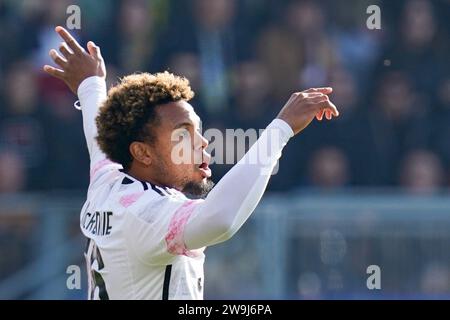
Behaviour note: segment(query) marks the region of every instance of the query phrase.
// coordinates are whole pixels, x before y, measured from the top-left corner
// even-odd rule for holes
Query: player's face
[[[210,156],[205,149],[208,145],[208,141],[201,135],[201,121],[190,104],[185,101],[178,101],[159,106],[157,111],[160,122],[156,129],[156,136],[155,151],[158,157],[156,165],[161,167],[159,180],[164,182],[167,185],[189,193],[200,195],[209,191],[211,172],[209,166]]]

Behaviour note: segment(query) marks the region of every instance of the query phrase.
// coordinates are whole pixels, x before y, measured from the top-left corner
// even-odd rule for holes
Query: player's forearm
[[[282,149],[293,135],[293,131],[286,122],[276,118],[267,128],[258,140],[241,160],[225,175],[211,192],[203,203],[198,207],[198,211],[185,229],[185,241],[188,248],[192,249],[225,241],[235,234],[252,213],[263,195],[272,172],[281,154]]]
[[[96,145],[95,138],[97,134],[97,130],[95,120],[100,106],[106,98],[106,84],[104,78],[93,76],[85,79],[80,85],[77,91],[82,111],[83,119],[83,127],[87,144],[91,158],[93,155],[93,150]]]

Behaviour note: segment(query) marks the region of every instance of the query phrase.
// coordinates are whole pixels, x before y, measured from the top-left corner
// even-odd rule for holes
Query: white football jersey
[[[147,182],[139,181],[121,171],[121,166],[103,159],[91,173],[91,182],[86,203],[81,211],[80,224],[83,233],[88,239],[85,255],[88,269],[89,287],[89,299],[203,299],[203,272],[204,254],[202,249],[184,252],[179,256],[174,248],[184,245],[176,237],[178,225],[176,221],[188,213],[190,205],[201,200],[190,200],[177,190],[153,185]]]
[[[247,220],[262,197],[270,176],[280,156],[283,148],[294,133],[287,123],[279,119],[274,119],[247,153],[221,180],[204,200],[190,200],[177,190],[153,185],[147,182],[137,180],[122,171],[122,166],[108,161],[94,139],[97,133],[95,119],[100,106],[106,97],[106,85],[104,79],[97,77],[89,77],[80,84],[78,91],[83,118],[83,127],[91,162],[90,183],[86,201],[80,214],[80,227],[88,242],[85,255],[88,269],[90,299],[203,299],[204,276],[203,269],[205,248],[227,240],[233,236]]]

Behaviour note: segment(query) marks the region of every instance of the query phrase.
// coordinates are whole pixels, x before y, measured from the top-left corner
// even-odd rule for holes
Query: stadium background
[[[450,142],[450,0],[370,1],[361,0],[287,1],[263,0],[146,0],[112,1],[0,0],[0,299],[83,299],[86,295],[85,267],[82,254],[84,242],[78,228],[78,216],[88,182],[88,156],[83,135],[80,114],[72,106],[76,98],[61,82],[50,78],[40,70],[50,60],[47,52],[61,42],[53,30],[55,25],[65,25],[68,5],[77,4],[81,9],[81,29],[74,34],[84,44],[91,39],[101,47],[107,66],[109,85],[130,72],[168,70],[188,77],[197,94],[193,104],[203,120],[203,128],[263,128],[274,117],[293,91],[328,85],[334,88],[332,99],[341,111],[341,117],[331,122],[314,123],[285,149],[278,174],[271,180],[266,196],[246,226],[231,241],[207,250],[205,298],[331,299],[341,298],[450,298]],[[82,290],[67,290],[67,265],[79,265],[83,271]],[[381,6],[382,30],[368,30],[366,8],[372,4]],[[374,264],[381,268],[381,290],[368,290],[366,267]],[[215,182],[229,169],[229,165],[213,165]]]

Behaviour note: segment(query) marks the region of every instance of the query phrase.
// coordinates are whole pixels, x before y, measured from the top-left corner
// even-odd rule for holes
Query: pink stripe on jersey
[[[168,232],[165,238],[166,243],[168,252],[175,255],[184,255],[190,257],[195,257],[197,254],[193,251],[188,251],[184,242],[184,229],[187,222],[195,209],[198,202],[202,202],[202,200],[190,200],[185,203],[176,211],[171,220],[169,226]]]
[[[134,203],[141,197],[144,192],[140,192],[138,193],[131,194],[129,195],[125,195],[121,197],[119,201],[122,206],[126,208],[127,207],[128,207]]]
[[[109,164],[112,164],[113,162],[107,159],[104,159],[96,163],[93,167],[90,172],[90,180],[92,181],[95,175],[100,169]]]

